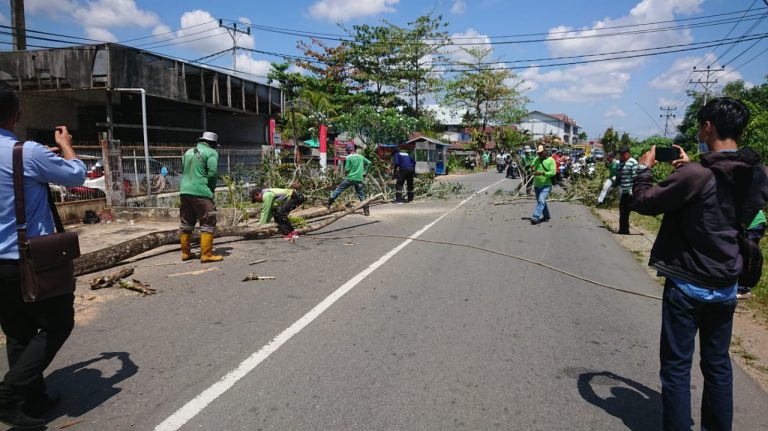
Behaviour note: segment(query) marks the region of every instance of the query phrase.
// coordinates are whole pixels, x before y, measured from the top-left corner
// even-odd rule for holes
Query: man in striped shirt
[[[629,225],[630,209],[632,201],[632,190],[637,171],[638,164],[637,160],[632,157],[629,147],[624,146],[619,150],[621,166],[620,164],[618,175],[620,184],[621,193],[619,209],[620,213],[619,220],[619,227],[618,234],[625,235],[630,235]]]

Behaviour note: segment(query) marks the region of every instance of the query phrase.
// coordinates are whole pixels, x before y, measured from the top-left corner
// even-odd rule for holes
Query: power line
[[[751,34],[758,25],[768,16],[768,12],[765,12],[760,19],[755,22],[744,32],[743,36],[747,36]],[[715,60],[709,65],[711,66],[719,61],[733,49],[735,45],[731,45]]]
[[[347,34],[314,32],[296,29],[250,24],[249,26],[255,30],[270,32],[281,33],[295,36],[308,37],[314,37],[318,39],[341,41],[352,41]],[[602,31],[615,29],[647,26],[680,22],[703,20],[711,18],[725,17],[731,15],[743,14],[741,18],[742,20],[750,10],[750,9],[703,16],[680,19],[621,25],[589,29],[591,31]],[[521,37],[540,36],[546,36],[554,34],[566,34],[574,32],[572,31],[560,31],[556,32],[547,32],[529,33],[506,35],[484,36],[490,39],[519,38]],[[478,39],[475,37],[461,37],[457,38],[450,38],[453,40],[473,40]],[[726,20],[712,21],[714,23],[726,24],[733,22],[730,18]],[[228,19],[228,21],[236,22],[234,20]]]

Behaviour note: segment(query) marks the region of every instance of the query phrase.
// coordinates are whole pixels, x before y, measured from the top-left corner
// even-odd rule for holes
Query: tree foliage
[[[470,60],[458,62],[459,72],[446,83],[446,90],[443,99],[445,105],[454,107],[458,112],[465,112],[464,119],[466,125],[472,129],[473,143],[479,149],[485,149],[488,139],[486,131],[489,125],[507,125],[515,123],[525,114],[526,98],[522,96],[517,89],[522,82],[513,72],[507,69],[500,69],[493,66],[495,61],[490,58],[491,48],[470,47],[460,49],[469,55]]]

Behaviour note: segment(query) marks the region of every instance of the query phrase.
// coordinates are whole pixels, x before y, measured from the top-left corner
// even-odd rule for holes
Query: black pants
[[[622,192],[620,200],[619,209],[619,234],[630,234],[629,226],[630,228],[629,218],[630,220],[630,208],[632,201],[632,197],[630,193],[626,192]]]
[[[403,195],[402,193],[404,183],[407,185],[407,201],[410,202],[414,199],[414,182],[415,170],[411,169],[407,170],[398,170],[398,174],[396,184],[396,202],[403,202]]]
[[[21,296],[19,267],[17,263],[5,261],[0,263],[0,325],[6,337],[6,346],[9,369],[0,385],[0,408],[23,401],[25,397],[34,397],[45,393],[46,389],[43,377],[43,372],[51,362],[70,334],[74,326],[74,311],[73,307],[74,295],[70,294],[32,303],[25,303]]]
[[[286,235],[294,230],[293,226],[289,220],[288,214],[302,203],[304,202],[305,198],[300,192],[294,191],[293,196],[275,210],[274,217],[275,221],[278,225],[278,229],[281,233]]]

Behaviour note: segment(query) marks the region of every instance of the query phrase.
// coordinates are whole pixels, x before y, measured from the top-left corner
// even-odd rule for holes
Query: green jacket
[[[526,170],[530,172],[532,170],[533,164],[536,159],[538,159],[538,157],[531,153],[525,153],[522,157],[523,166]]]
[[[755,229],[760,227],[760,225],[766,225],[766,218],[765,214],[763,210],[760,210],[757,214],[748,228],[749,229]]]
[[[371,165],[371,162],[363,156],[359,154],[352,154],[347,157],[345,162],[346,178],[351,181],[355,181],[362,182],[365,174],[367,173]]]
[[[609,172],[609,177],[611,180],[615,182],[618,171],[620,164],[619,160],[614,159],[614,161],[608,166]]]
[[[556,176],[557,170],[555,161],[551,156],[543,160],[539,157],[537,157],[533,162],[533,172],[541,171],[545,174],[534,176],[533,183],[534,187],[552,186],[552,178]]]
[[[217,184],[218,153],[204,142],[200,142],[194,147],[189,149],[183,156],[183,175],[180,187],[180,194],[184,194],[202,197],[213,198],[215,189]]]
[[[268,188],[266,189],[262,189],[262,206],[259,223],[264,224],[268,223],[272,216],[273,206],[281,204],[290,199],[294,192],[293,189]]]

